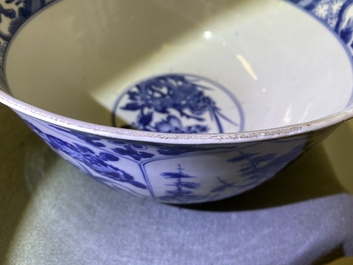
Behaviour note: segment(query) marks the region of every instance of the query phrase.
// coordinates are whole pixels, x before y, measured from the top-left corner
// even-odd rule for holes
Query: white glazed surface
[[[61,1],[33,18],[21,31],[11,44],[7,57],[6,70],[7,79],[12,92],[19,99],[46,110],[69,117],[100,124],[111,125],[110,114],[117,98],[131,85],[152,76],[167,73],[178,73],[195,74],[209,78],[221,84],[237,98],[245,114],[243,131],[266,129],[307,122],[341,111],[348,105],[352,91],[352,64],[343,45],[325,26],[289,3],[275,0],[257,1],[224,1],[217,3],[216,8],[209,2],[210,10],[204,7],[204,1],[181,2],[174,6],[168,1],[152,1],[147,4],[142,1],[107,1],[100,3],[76,0],[72,1]],[[239,120],[237,111],[218,93],[218,100],[224,115]],[[237,128],[227,123],[224,132],[237,132]],[[123,112],[123,117],[130,122],[129,112]]]

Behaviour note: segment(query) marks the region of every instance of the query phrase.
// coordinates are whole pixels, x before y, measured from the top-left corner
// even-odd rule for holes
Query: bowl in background
[[[166,0],[56,0],[48,1],[30,0],[0,2],[1,17],[0,30],[0,101],[11,108],[47,143],[61,156],[87,174],[112,187],[142,197],[151,197],[160,202],[182,204],[220,200],[243,192],[257,186],[275,175],[304,152],[323,139],[342,122],[353,116],[352,99],[353,76],[352,65],[351,2],[342,1],[221,0],[216,2],[208,0],[178,1]]]

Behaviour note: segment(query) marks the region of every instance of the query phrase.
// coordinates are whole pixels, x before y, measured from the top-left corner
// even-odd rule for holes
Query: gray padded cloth
[[[337,180],[331,165],[322,146],[317,146],[268,182],[253,190],[228,200],[200,205],[176,206],[157,203],[148,199],[135,198],[124,192],[117,192],[84,175],[55,154],[36,136],[31,132],[17,116],[4,106],[0,106],[0,137],[1,141],[0,160],[0,264],[31,264],[36,265],[61,264],[136,264],[140,265],[161,264],[301,264],[322,264],[343,256],[353,255],[353,197],[344,190]]]

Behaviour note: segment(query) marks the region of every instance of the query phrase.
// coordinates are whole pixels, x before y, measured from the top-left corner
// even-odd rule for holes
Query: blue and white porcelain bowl
[[[57,153],[84,172],[112,187],[142,197],[150,197],[160,202],[181,204],[206,202],[223,199],[246,191],[271,178],[310,147],[319,142],[339,124],[353,117],[352,97],[353,79],[352,54],[353,48],[353,0],[194,0],[190,1],[158,0],[0,0],[0,101],[11,108]]]

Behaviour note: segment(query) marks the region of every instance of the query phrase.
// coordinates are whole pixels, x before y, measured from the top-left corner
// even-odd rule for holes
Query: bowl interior
[[[35,15],[22,27],[9,46],[6,62],[6,78],[12,94],[23,101],[52,112],[73,118],[94,123],[120,127],[129,126],[145,130],[194,133],[233,132],[272,128],[314,120],[341,111],[350,104],[352,92],[352,63],[346,48],[334,33],[313,17],[286,1],[268,0],[171,1],[159,0],[63,0],[56,2]]]

